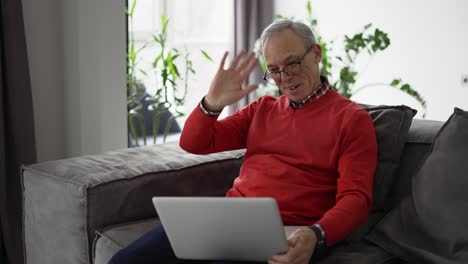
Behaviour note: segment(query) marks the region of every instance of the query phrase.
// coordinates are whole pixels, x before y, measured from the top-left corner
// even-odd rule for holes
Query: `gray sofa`
[[[189,154],[179,148],[177,143],[125,149],[99,155],[79,157],[24,166],[22,170],[24,211],[24,230],[25,251],[27,263],[56,264],[72,263],[77,264],[93,263],[100,264],[106,263],[115,252],[159,224],[156,213],[151,203],[151,196],[223,196],[238,174],[244,152],[240,150],[201,156]],[[389,193],[389,207],[378,214],[380,218],[411,191],[411,179],[421,162],[430,150],[432,141],[443,124],[442,122],[414,119],[409,131],[396,177],[388,187]],[[321,263],[407,263],[364,239],[352,239],[337,245]]]

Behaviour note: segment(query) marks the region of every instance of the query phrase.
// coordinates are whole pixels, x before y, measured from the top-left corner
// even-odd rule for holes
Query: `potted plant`
[[[141,139],[143,145],[147,144],[147,138],[148,134],[152,134],[153,144],[156,144],[156,140],[159,134],[163,136],[163,142],[165,142],[167,137],[170,132],[181,132],[176,119],[186,114],[182,110],[188,90],[188,81],[191,75],[196,73],[193,67],[193,63],[186,48],[182,51],[168,46],[167,39],[167,29],[169,20],[163,13],[161,16],[161,23],[162,27],[160,31],[152,35],[152,38],[145,42],[143,46],[138,49],[136,49],[133,31],[133,19],[137,1],[134,0],[130,9],[126,12],[129,19],[129,39],[127,77],[127,101],[129,132],[129,146],[138,146]],[[139,66],[141,52],[146,49],[154,47],[157,49],[151,64],[151,69],[149,73]],[[142,80],[137,77],[137,73],[146,78],[154,77],[158,80],[155,94],[149,94]],[[211,61],[213,61],[205,51],[201,50],[204,57]],[[183,68],[183,72],[179,71]]]

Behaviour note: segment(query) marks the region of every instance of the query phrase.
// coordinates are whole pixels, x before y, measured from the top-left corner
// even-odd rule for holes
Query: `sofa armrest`
[[[24,213],[25,245],[27,263],[91,263],[91,248],[95,231],[111,225],[145,219],[154,218],[156,214],[151,202],[152,196],[223,196],[238,175],[244,151],[232,151],[200,156],[186,153],[176,143],[126,149],[110,152],[100,155],[93,155],[40,163],[22,167]]]

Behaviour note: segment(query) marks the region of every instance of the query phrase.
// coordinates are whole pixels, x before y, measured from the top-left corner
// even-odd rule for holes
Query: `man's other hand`
[[[268,260],[268,264],[308,264],[312,255],[314,251],[317,240],[315,233],[311,229],[307,227],[300,227],[293,232],[288,238],[288,251],[284,254],[278,254],[273,256]]]

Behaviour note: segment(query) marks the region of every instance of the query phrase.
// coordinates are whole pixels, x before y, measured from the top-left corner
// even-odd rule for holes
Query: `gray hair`
[[[286,19],[282,19],[274,22],[267,27],[262,33],[260,38],[262,50],[263,51],[266,42],[268,38],[284,30],[289,29],[293,31],[302,38],[305,44],[306,48],[310,48],[317,43],[315,37],[310,28],[310,27],[303,23],[290,20]]]

